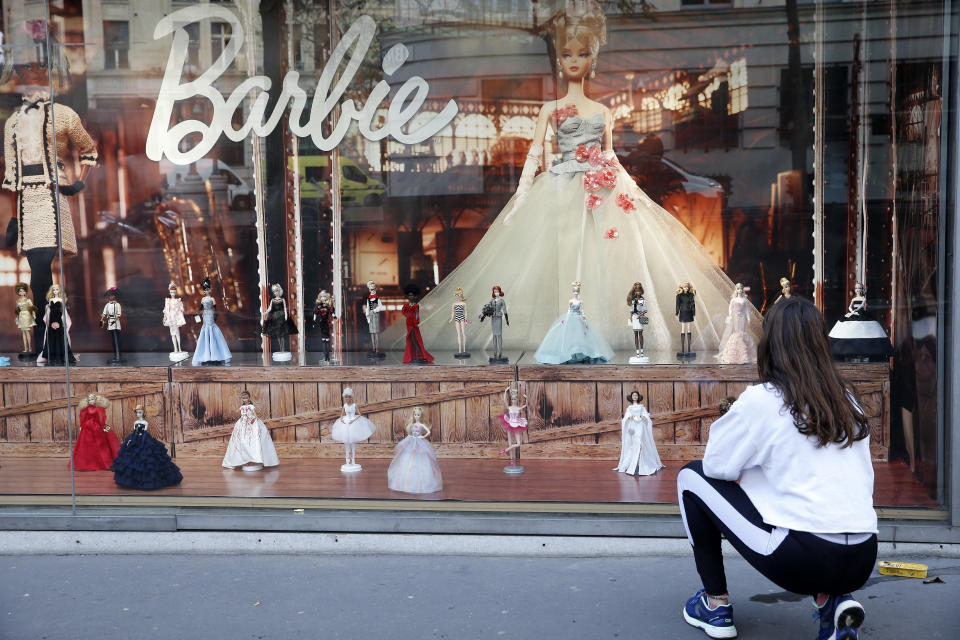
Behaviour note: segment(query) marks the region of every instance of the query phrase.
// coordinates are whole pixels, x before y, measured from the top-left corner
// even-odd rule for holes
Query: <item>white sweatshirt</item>
[[[711,425],[703,465],[704,472],[708,477],[730,481],[740,480],[740,484],[767,524],[810,533],[877,533],[877,519],[872,500],[874,477],[868,437],[846,448],[833,443],[818,449],[816,438],[799,432],[778,390],[772,384],[750,386],[740,396],[727,413]]]

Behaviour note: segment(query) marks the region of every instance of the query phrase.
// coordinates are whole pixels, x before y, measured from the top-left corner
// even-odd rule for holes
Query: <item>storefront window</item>
[[[4,4],[0,113],[6,124],[2,222],[11,220],[0,259],[0,302],[18,310],[18,325],[0,336],[12,367],[0,370],[4,409],[0,422],[0,450],[50,468],[47,486],[21,487],[0,467],[2,493],[70,493],[66,467],[90,393],[119,440],[132,433],[140,406],[149,431],[171,454],[185,476],[175,495],[300,496],[296,478],[327,474],[304,498],[397,498],[384,474],[417,406],[446,480],[440,498],[484,501],[675,502],[671,481],[683,462],[701,456],[721,403],[758,379],[752,355],[763,315],[786,290],[814,301],[838,340],[837,360],[860,392],[871,430],[881,506],[940,508],[943,503],[943,352],[945,254],[954,250],[944,214],[953,143],[943,130],[957,117],[948,84],[955,61],[952,5],[939,2],[625,2],[444,2],[303,0],[139,3],[60,1]],[[629,393],[642,394],[665,470],[647,479],[615,473]],[[222,468],[234,428],[242,419],[261,420],[281,463],[255,476]],[[346,410],[348,391],[372,430],[356,447],[361,482],[339,485],[341,457],[350,458],[333,424]],[[78,494],[117,496],[110,472],[77,472]],[[504,465],[518,466],[516,443],[531,486],[524,494],[499,483]],[[867,329],[891,350],[864,355],[842,340]],[[642,283],[647,323],[632,318],[635,282]],[[23,299],[36,306],[37,327],[21,327]],[[526,428],[512,428],[510,406],[522,407]],[[578,322],[577,348],[569,348],[568,317]],[[21,301],[15,283],[30,286]]]

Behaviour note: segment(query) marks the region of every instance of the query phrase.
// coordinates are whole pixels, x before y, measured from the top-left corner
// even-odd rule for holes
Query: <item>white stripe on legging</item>
[[[719,518],[734,535],[756,553],[765,556],[769,555],[776,550],[788,534],[788,529],[776,527],[770,532],[752,523],[723,497],[709,482],[696,472],[690,469],[682,469],[677,476],[678,497],[684,524],[690,545],[694,544],[689,528],[683,502],[683,491],[690,491],[702,500],[707,507]]]

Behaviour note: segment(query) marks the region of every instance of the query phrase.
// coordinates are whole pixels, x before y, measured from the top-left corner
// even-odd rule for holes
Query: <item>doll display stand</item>
[[[292,357],[291,352],[287,351],[281,351],[272,353],[271,357],[273,361],[278,362],[286,362],[291,361]]]
[[[521,474],[525,472],[525,468],[521,465],[510,464],[504,467],[503,472],[509,475],[516,475]]]
[[[489,364],[509,364],[509,359],[505,357],[490,357],[488,360]]]
[[[460,352],[454,354],[454,358],[459,359],[466,359],[471,357],[471,354],[468,352]]]
[[[354,473],[362,471],[362,465],[355,463],[346,463],[340,466],[340,471],[344,473]]]
[[[252,463],[241,466],[241,470],[245,472],[252,472],[261,471],[264,469],[264,465],[260,463]]]
[[[169,360],[173,362],[181,362],[189,357],[189,352],[185,351],[174,351],[169,353]]]
[[[649,357],[636,352],[636,354],[632,356],[628,359],[629,364],[649,364],[651,361]]]

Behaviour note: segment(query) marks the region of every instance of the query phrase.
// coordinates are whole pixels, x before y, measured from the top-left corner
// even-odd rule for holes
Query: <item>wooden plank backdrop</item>
[[[0,369],[0,391],[4,404],[0,412],[0,455],[65,455],[69,451],[67,389],[63,368],[18,368]],[[71,369],[70,413],[73,419],[72,431],[73,439],[77,437],[81,404],[89,393],[98,393],[108,398],[107,421],[121,439],[130,433],[135,416],[134,406],[144,405],[151,433],[161,441],[170,442],[172,435],[167,417],[168,369],[164,367],[150,368],[77,367]]]
[[[528,393],[526,414],[530,424],[521,453],[524,458],[619,459],[619,424],[629,391],[638,389],[654,419],[654,435],[663,460],[686,460],[701,457],[720,399],[737,395],[757,378],[755,366],[686,364],[637,366],[417,366],[329,367],[75,368],[71,370],[72,412],[76,422],[80,399],[94,391],[112,398],[107,420],[122,439],[129,432],[135,405],[145,405],[152,434],[170,445],[177,457],[221,457],[238,414],[239,393],[246,389],[272,434],[280,457],[340,458],[343,446],[331,440],[328,430],[341,411],[343,388],[352,387],[362,413],[377,425],[373,436],[357,450],[360,457],[391,457],[414,406],[423,405],[432,441],[441,457],[496,458],[506,438],[497,418],[504,411],[502,392],[513,379],[522,380]],[[63,369],[0,368],[0,455],[63,455],[68,451],[66,392]],[[890,431],[890,388],[888,367],[881,364],[841,365],[842,372],[856,385],[870,424],[873,455],[879,459],[888,459]]]
[[[619,421],[623,414],[628,393],[637,389],[644,397],[644,404],[652,415],[654,435],[661,458],[668,460],[688,460],[702,457],[711,424],[719,417],[718,404],[724,397],[737,397],[747,386],[756,383],[756,367],[752,365],[711,365],[686,364],[637,366],[605,365],[566,366],[522,365],[518,367],[518,379],[526,383],[530,398],[528,410],[530,447],[523,447],[524,455],[570,458],[598,458],[619,459]],[[838,365],[842,372],[857,388],[871,428],[871,447],[874,458],[884,460],[889,458],[890,426],[889,408],[890,400],[889,366],[883,364]],[[570,445],[566,448],[556,446],[565,442]]]

